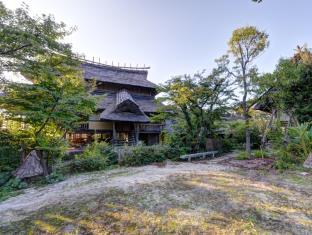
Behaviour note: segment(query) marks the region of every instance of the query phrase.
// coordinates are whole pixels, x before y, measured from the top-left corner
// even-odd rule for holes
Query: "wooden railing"
[[[139,131],[142,132],[160,132],[162,131],[164,126],[163,124],[158,124],[150,123],[148,124],[139,124]]]
[[[89,128],[89,123],[82,123],[84,124],[80,124],[80,130],[88,130]]]

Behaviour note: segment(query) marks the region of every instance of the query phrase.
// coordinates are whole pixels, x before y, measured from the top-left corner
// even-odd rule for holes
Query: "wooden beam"
[[[113,139],[116,140],[117,139],[117,135],[116,131],[115,122],[113,122]]]

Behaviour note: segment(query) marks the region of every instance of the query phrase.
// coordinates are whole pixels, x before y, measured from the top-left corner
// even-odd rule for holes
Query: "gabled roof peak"
[[[155,89],[157,85],[147,80],[148,71],[146,70],[133,69],[133,70],[116,67],[89,63],[82,63],[81,66],[86,80],[90,80],[94,79],[97,81],[111,83],[127,85],[134,86],[149,88]]]

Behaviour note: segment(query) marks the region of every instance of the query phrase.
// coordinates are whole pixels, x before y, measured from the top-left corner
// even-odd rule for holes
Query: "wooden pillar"
[[[158,137],[158,144],[162,144],[161,132],[160,134],[159,132]]]
[[[117,139],[117,135],[116,131],[115,122],[113,122],[113,140],[116,140]]]
[[[136,123],[134,125],[135,137],[135,141],[137,145],[139,141],[139,134],[140,128],[139,130],[139,125],[140,124]]]

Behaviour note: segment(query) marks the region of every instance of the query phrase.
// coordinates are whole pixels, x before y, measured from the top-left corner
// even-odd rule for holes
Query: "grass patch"
[[[238,160],[245,160],[249,159],[248,155],[246,151],[240,151],[237,155],[235,159]]]

